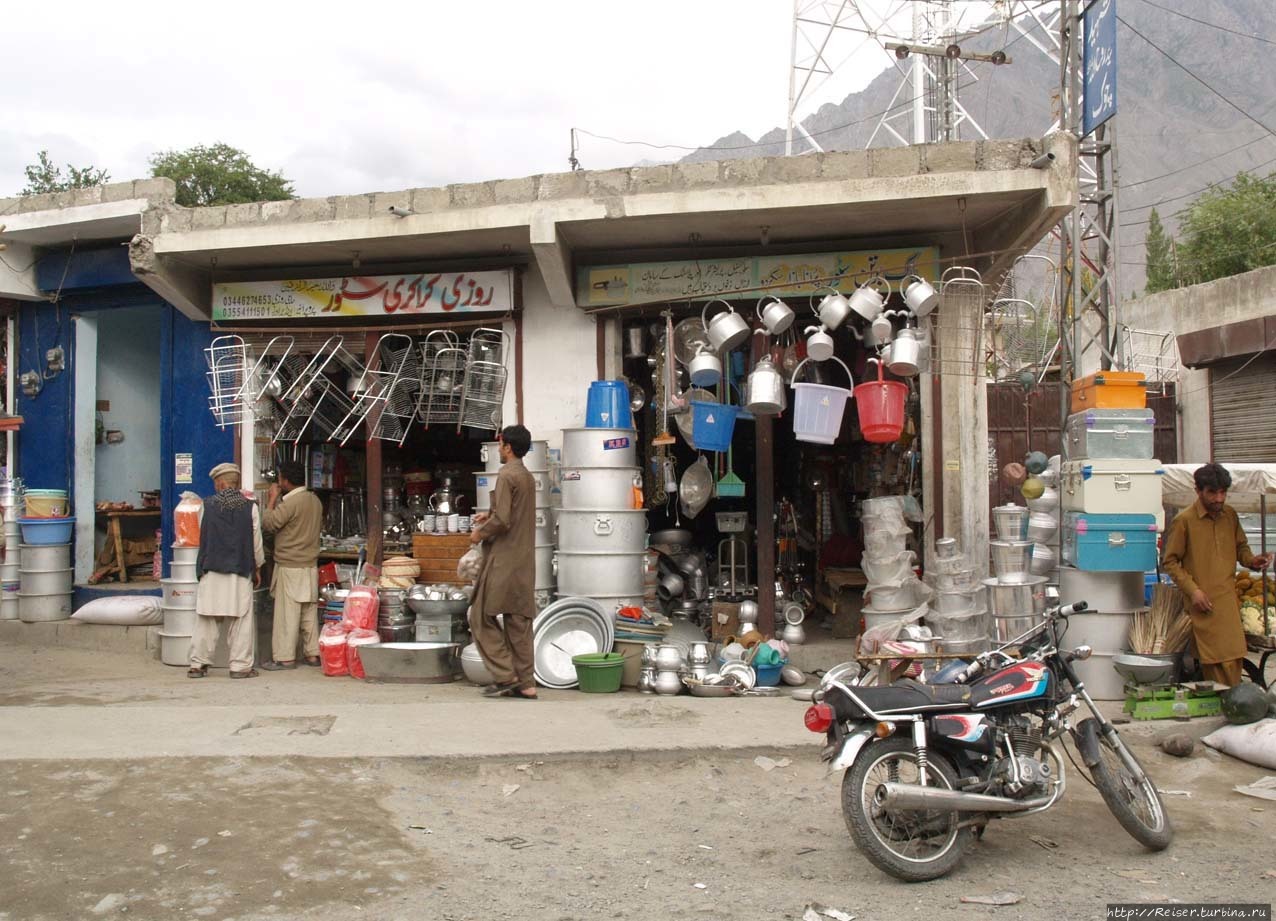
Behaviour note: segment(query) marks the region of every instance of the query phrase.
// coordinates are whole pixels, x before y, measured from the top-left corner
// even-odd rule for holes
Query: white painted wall
[[[1162,331],[1177,335],[1256,318],[1276,315],[1276,267],[1268,267],[1216,281],[1150,295],[1122,304],[1121,323],[1135,330]],[[1178,380],[1179,442],[1179,458],[1182,463],[1208,463],[1211,451],[1208,370],[1183,370]]]
[[[98,316],[96,399],[110,401],[110,410],[103,414],[107,429],[118,429],[124,433],[124,441],[117,444],[103,444],[96,447],[96,471],[94,480],[96,501],[139,503],[138,491],[160,488],[160,341],[161,307],[141,307],[109,311]],[[77,393],[77,407],[88,406],[91,437],[94,400],[82,400]]]
[[[595,319],[574,306],[557,307],[552,304],[538,268],[532,264],[524,278],[523,356],[524,423],[536,440],[547,440],[551,448],[561,448],[561,429],[584,426],[587,397],[590,384],[597,377]],[[507,389],[506,418],[514,420],[513,385]]]

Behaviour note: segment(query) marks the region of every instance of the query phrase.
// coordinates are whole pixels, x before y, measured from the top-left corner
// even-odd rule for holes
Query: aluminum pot
[[[475,684],[482,685],[494,684],[494,679],[477,648],[476,644],[471,643],[462,649],[460,659],[462,671],[466,679]]]
[[[680,648],[673,644],[659,644],[656,649],[654,663],[658,670],[675,672],[684,664]]]
[[[993,571],[998,581],[1005,584],[1013,584],[1022,583],[1029,578],[1029,561],[1032,545],[1029,541],[999,541],[990,542],[990,553],[993,565]]]
[[[777,415],[785,409],[787,400],[785,383],[783,376],[776,368],[769,355],[763,355],[749,375],[746,383],[745,394],[746,409],[755,416],[764,416]]]
[[[969,613],[975,609],[978,603],[979,588],[977,585],[974,589],[967,591],[942,591],[935,594],[931,601],[931,608],[937,615],[955,615]]]
[[[639,552],[646,548],[646,514],[644,510],[604,511],[561,509],[558,513],[558,548],[567,552]]]
[[[806,637],[804,627],[800,624],[786,623],[782,629],[780,638],[785,642],[791,645],[800,645],[804,643]]]
[[[743,343],[751,333],[748,322],[733,310],[730,304],[721,300],[714,300],[706,303],[702,309],[702,324],[715,351],[723,353],[735,348]],[[726,307],[726,312],[715,315],[712,319],[708,319],[708,310],[715,302]]]
[[[917,275],[909,275],[903,281],[903,294],[904,302],[917,318],[928,316],[938,305],[939,295],[932,285]]]
[[[624,553],[572,553],[559,550],[554,555],[554,572],[557,578],[557,586],[560,593],[590,597],[596,594],[605,595],[641,595],[644,590],[644,551]]]
[[[994,618],[1012,618],[1027,615],[1038,615],[1044,612],[1046,603],[1046,578],[1029,576],[1024,582],[1016,584],[1003,583],[994,578],[984,579],[983,584],[987,592],[989,610]]]
[[[161,579],[162,599],[162,606],[166,608],[187,610],[194,609],[196,605],[197,583],[181,582],[170,579]]]
[[[816,314],[820,320],[822,325],[829,330],[837,329],[851,315],[851,307],[847,298],[835,289],[831,289],[831,292],[824,297],[816,309]]]
[[[1029,513],[1026,507],[1010,503],[1010,504],[994,507],[992,511],[994,524],[998,539],[1004,541],[1021,541],[1026,539],[1026,529]]]
[[[1042,543],[1035,543],[1031,552],[1030,571],[1034,576],[1048,576],[1058,566],[1058,555],[1054,548]]]
[[[495,488],[498,474],[483,471],[475,474],[476,492],[476,511],[490,511],[492,493]],[[534,481],[537,508],[548,508],[550,504],[551,483],[549,473],[545,471],[529,471]]]
[[[1038,512],[1054,513],[1058,510],[1060,502],[1060,495],[1058,489],[1047,485],[1043,491],[1042,495],[1035,499],[1027,500],[1027,506],[1031,511]]]
[[[44,545],[23,544],[19,545],[21,567],[23,572],[48,571],[65,569],[72,566],[70,549],[72,545],[68,544]]]
[[[549,469],[549,463],[548,442],[543,440],[532,441],[528,452],[522,460],[527,469],[533,471],[543,471]],[[480,449],[480,460],[485,466],[487,472],[498,472],[502,463],[500,458],[499,441],[483,442]]]
[[[1048,512],[1032,512],[1028,518],[1026,534],[1028,540],[1043,544],[1053,542],[1058,535],[1059,522],[1055,516]]]
[[[560,471],[560,488],[563,508],[571,510],[589,509],[597,510],[633,509],[634,490],[642,488],[642,468],[600,467],[563,467]]]
[[[73,589],[73,568],[58,570],[30,571],[24,570],[21,575],[21,583],[20,594],[45,595],[70,593]]]
[[[537,508],[535,512],[535,545],[553,544],[555,542],[554,527],[551,515],[551,510],[547,508]]]
[[[938,538],[935,542],[935,554],[938,559],[950,559],[956,556],[958,552],[958,544],[956,538]]]
[[[555,587],[554,548],[553,544],[535,546],[535,589],[549,589]]]
[[[561,463],[567,466],[594,467],[616,466],[623,467],[637,467],[636,452],[637,432],[633,429],[582,428],[562,429],[563,441]]]
[[[849,300],[849,305],[852,310],[867,321],[872,322],[881,312],[891,292],[890,283],[880,276],[875,276],[869,279],[852,294]]]
[[[20,620],[27,623],[67,620],[72,612],[72,593],[68,591],[63,593],[39,594],[23,592],[18,593],[18,616]]]
[[[196,562],[179,562],[175,560],[170,563],[170,578],[177,581],[197,582],[196,567]]]
[[[920,362],[920,344],[913,329],[909,328],[899,330],[890,346],[887,359],[887,369],[893,374],[903,377],[911,377],[918,374]]]
[[[771,294],[759,299],[756,309],[757,316],[763,325],[767,333],[771,335],[778,335],[784,332],[791,326],[795,319],[795,312],[780,299]],[[763,301],[767,302],[764,307]]]
[[[688,367],[692,384],[698,387],[713,387],[718,385],[722,376],[722,362],[716,353],[703,346],[701,346],[689,364]]]
[[[682,680],[678,671],[660,670],[656,672],[654,687],[655,692],[660,695],[673,696],[681,693],[683,688]]]
[[[804,332],[808,335],[806,343],[808,357],[815,361],[826,361],[834,355],[834,341],[826,328],[822,325],[807,327]]]
[[[693,665],[703,665],[708,664],[711,660],[708,642],[692,642],[689,647],[688,658],[689,662]]]

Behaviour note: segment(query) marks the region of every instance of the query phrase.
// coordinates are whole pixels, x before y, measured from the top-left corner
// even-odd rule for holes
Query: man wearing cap
[[[256,503],[240,491],[240,468],[231,462],[216,465],[209,473],[216,493],[204,499],[200,517],[200,541],[197,563],[196,617],[188,678],[204,678],[212,661],[222,622],[227,622],[231,678],[251,678],[259,674],[253,667],[255,625],[253,613],[253,587],[260,585],[260,568],[264,561],[261,526]]]
[[[318,579],[317,565],[323,516],[323,502],[304,486],[304,466],[295,460],[279,463],[278,482],[271,486],[262,520],[263,529],[274,534],[271,588],[274,599],[274,616],[272,636],[272,660],[264,661],[261,667],[270,671],[297,668],[296,656],[299,634],[303,645],[304,660],[307,665],[320,666],[317,621]]]
[[[470,618],[475,641],[481,655],[495,681],[483,694],[523,700],[538,699],[533,671],[533,636],[535,564],[535,480],[521,461],[531,447],[531,433],[521,425],[504,427],[498,439],[502,464],[492,495],[490,514],[475,515],[471,543],[485,542],[486,551],[471,605]],[[503,614],[500,625],[495,619]]]

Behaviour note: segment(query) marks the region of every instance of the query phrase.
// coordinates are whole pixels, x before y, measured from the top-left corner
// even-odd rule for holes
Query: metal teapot
[[[442,486],[429,497],[429,507],[433,513],[446,515],[460,511],[460,501],[462,497],[453,490],[451,477],[444,477]]]

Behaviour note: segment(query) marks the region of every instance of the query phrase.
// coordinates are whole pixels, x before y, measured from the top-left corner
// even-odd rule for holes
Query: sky
[[[503,0],[363,0],[357,3],[223,0],[215,4],[137,0],[124,5],[68,0],[54,5],[5,4],[0,81],[0,196],[21,192],[25,168],[45,148],[55,163],[106,168],[114,182],[147,176],[147,158],[159,151],[224,141],[245,151],[258,166],[284,172],[301,196],[326,196],[522,176],[567,170],[571,127],[613,137],[696,147],[739,129],[754,138],[785,120],[793,7],[791,0],[542,0],[538,3]],[[861,88],[889,62],[880,48],[843,61],[864,36],[846,33],[837,40],[835,76],[802,106],[800,116]],[[677,159],[688,151],[616,144],[581,135],[578,157],[587,170]],[[908,8],[905,0],[871,0],[885,11]]]

